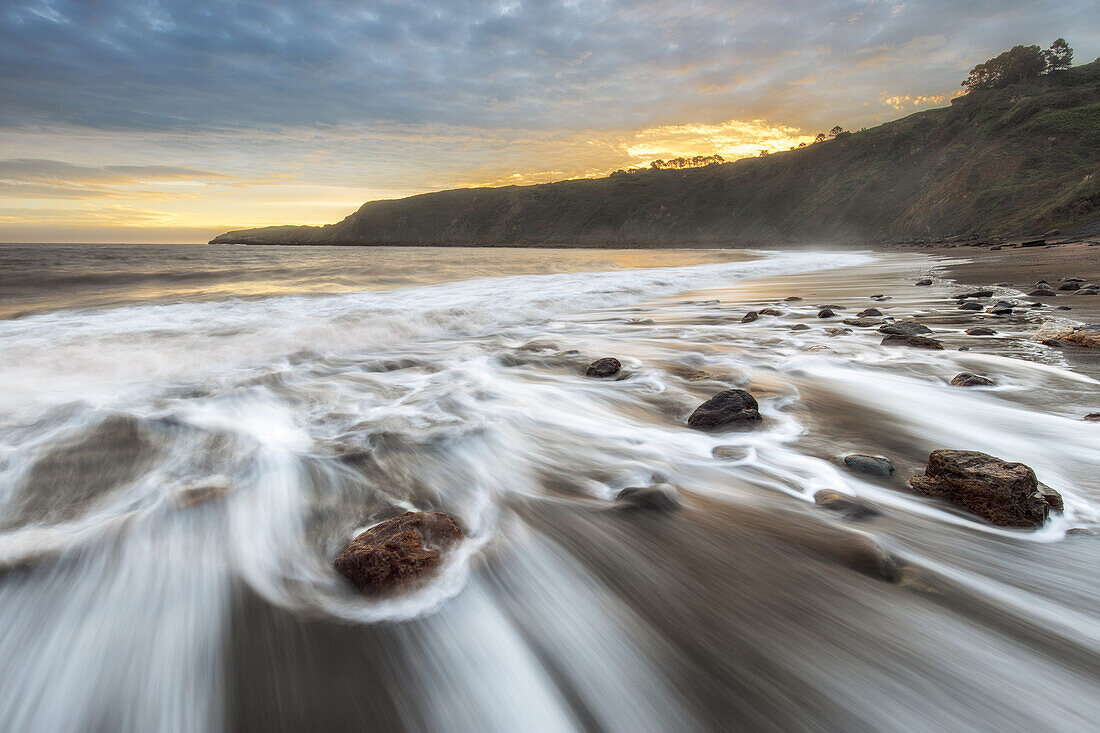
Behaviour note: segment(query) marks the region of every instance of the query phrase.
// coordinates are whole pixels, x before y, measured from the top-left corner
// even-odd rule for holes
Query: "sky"
[[[365,201],[457,187],[522,184],[600,175],[660,158],[719,153],[728,159],[787,149],[837,125],[854,130],[948,103],[971,67],[1018,43],[1046,45],[1065,36],[1080,64],[1100,56],[1100,26],[1095,0],[774,0],[548,1],[410,0],[399,2],[342,0],[5,0],[0,5],[0,241],[200,242],[228,229],[288,223],[319,224],[339,221]]]

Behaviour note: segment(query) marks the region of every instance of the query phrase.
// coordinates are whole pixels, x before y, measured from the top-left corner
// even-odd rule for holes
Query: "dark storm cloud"
[[[478,0],[424,0],[400,3],[311,0],[222,2],[187,0],[7,0],[0,11],[0,126],[66,125],[129,130],[192,130],[293,125],[424,124],[583,129],[637,126],[674,118],[679,109],[715,119],[786,112],[800,106],[845,103],[838,95],[906,89],[902,83],[958,84],[959,69],[1012,42],[1050,42],[1056,34],[1096,46],[1097,36],[1071,38],[1095,27],[1093,2],[1035,2],[1031,0],[884,2],[782,0],[778,2],[482,2]]]

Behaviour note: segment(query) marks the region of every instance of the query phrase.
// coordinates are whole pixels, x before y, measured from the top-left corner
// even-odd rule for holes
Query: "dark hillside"
[[[278,227],[230,232],[212,240],[218,243],[664,245],[818,241],[828,238],[886,239],[973,233],[996,233],[1071,227],[1100,217],[1100,61],[1018,84],[973,92],[955,100],[950,107],[928,111],[797,150],[701,168],[681,170],[653,170],[534,186],[452,190],[389,201],[369,202],[341,222],[323,227]]]

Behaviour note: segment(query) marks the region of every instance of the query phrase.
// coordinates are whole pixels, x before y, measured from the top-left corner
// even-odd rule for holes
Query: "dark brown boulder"
[[[830,308],[822,308],[817,315],[818,318],[829,318],[835,316],[835,312]]]
[[[717,394],[699,406],[688,419],[688,426],[701,430],[717,430],[738,424],[754,423],[761,420],[757,401],[749,392],[739,389],[730,389]]]
[[[997,525],[1016,527],[1038,527],[1045,522],[1051,508],[1061,509],[1061,497],[1053,490],[1038,483],[1033,469],[1021,463],[1007,462],[982,452],[954,450],[936,450],[931,453],[925,473],[910,478],[909,485],[916,493],[945,499]]]
[[[781,316],[782,312],[777,309],[773,308],[765,308],[761,310],[760,309],[759,314],[762,315],[777,316]]]
[[[1083,420],[1093,422],[1100,422],[1100,412],[1093,412],[1085,415]]]
[[[613,376],[619,373],[621,369],[621,365],[620,361],[614,358],[609,357],[596,360],[589,365],[586,371],[586,376],[590,377],[603,378]]]
[[[983,310],[983,306],[976,301],[968,300],[961,303],[958,308],[962,310],[969,310],[978,311]]]
[[[906,320],[898,322],[886,324],[882,326],[878,329],[880,333],[909,336],[914,336],[932,333],[931,329],[917,321],[913,320]]]
[[[436,569],[441,561],[441,552],[464,538],[463,533],[451,516],[440,512],[407,512],[382,522],[358,535],[334,561],[334,568],[343,575],[361,592],[368,595],[407,587],[426,574]]]
[[[954,386],[961,386],[965,387],[974,386],[991,386],[995,384],[994,380],[984,376],[967,372],[963,372],[958,374],[951,380],[950,384]]]
[[[884,314],[876,308],[868,308],[864,309],[857,313],[858,318],[880,317]]]
[[[1041,287],[1034,290],[1028,293],[1028,296],[1035,297],[1052,297],[1056,296],[1056,292],[1048,287]]]
[[[930,279],[921,279],[914,284],[920,286],[931,286],[934,282]]]
[[[994,329],[987,327],[975,327],[966,330],[965,333],[972,336],[991,336],[997,334]]]
[[[755,321],[759,319],[759,313],[755,311],[748,311],[741,319],[741,323],[747,323]]]
[[[908,336],[895,334],[891,334],[884,337],[880,344],[890,346],[908,346],[914,348],[930,350],[943,350],[944,348],[941,342],[932,338],[921,336]]]

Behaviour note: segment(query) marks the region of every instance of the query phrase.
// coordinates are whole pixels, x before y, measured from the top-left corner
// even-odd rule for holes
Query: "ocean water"
[[[1100,386],[1033,339],[1040,316],[991,317],[954,310],[952,282],[910,286],[938,264],[927,257],[863,252],[802,252],[0,245],[0,731],[377,731],[1092,730],[1100,716],[1100,536],[1100,426],[1080,419],[1100,407]],[[935,448],[974,449],[1026,463],[1065,498],[1066,510],[1037,532],[997,528],[904,488]],[[409,594],[379,600],[359,597],[331,569],[332,558],[364,527],[408,509],[449,511],[469,536],[434,579]],[[815,317],[825,303],[847,318],[872,304],[894,318],[920,316],[949,348],[941,353],[885,348],[873,328],[832,335],[840,320]],[[764,422],[751,431],[710,434],[686,429],[686,416],[707,397],[730,386],[748,389],[760,399]],[[645,515],[615,509],[617,491],[660,482],[676,485],[685,507],[672,515]],[[853,523],[813,505],[813,493],[823,487],[865,499],[882,513]],[[850,473],[839,459],[852,452],[889,455],[898,470],[888,481]],[[624,362],[621,379],[585,378],[586,364],[605,355]],[[997,387],[961,390],[947,383],[961,370],[994,375]],[[782,313],[742,324],[744,312],[769,305]],[[964,335],[979,320],[998,329],[994,338]]]

